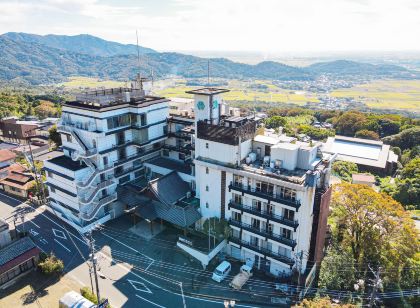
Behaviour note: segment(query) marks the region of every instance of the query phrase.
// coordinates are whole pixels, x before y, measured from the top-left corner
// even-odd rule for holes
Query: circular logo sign
[[[213,103],[212,107],[213,109],[217,109],[219,104],[218,105],[218,101],[216,100],[214,100]]]
[[[200,110],[204,110],[205,106],[204,102],[202,101],[198,101],[197,104],[197,108]]]

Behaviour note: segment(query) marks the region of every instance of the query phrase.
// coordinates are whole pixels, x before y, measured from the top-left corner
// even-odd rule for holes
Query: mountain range
[[[43,36],[31,34],[10,32],[0,36],[0,79],[8,81],[18,81],[35,85],[60,82],[71,76],[89,76],[117,80],[126,80],[133,77],[138,71],[137,45],[123,44],[104,40],[90,35],[65,36],[61,35],[47,35]],[[152,71],[157,78],[161,78],[171,75],[177,75],[189,78],[198,78],[207,76],[208,61],[210,61],[211,76],[225,78],[247,78],[289,80],[311,80],[321,75],[329,75],[341,77],[352,76],[358,76],[366,78],[420,78],[420,72],[411,70],[395,65],[380,65],[342,60],[318,63],[301,68],[270,61],[265,61],[255,65],[239,63],[223,58],[215,58],[209,59],[172,52],[158,52],[152,49],[138,46],[141,56],[140,66],[142,74],[149,75]]]

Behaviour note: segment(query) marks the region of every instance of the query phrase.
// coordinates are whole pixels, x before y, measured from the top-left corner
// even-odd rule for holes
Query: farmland
[[[369,83],[356,86],[351,88],[343,89],[339,89],[331,92],[330,95],[336,97],[345,97],[354,98],[355,100],[359,100],[371,108],[386,109],[412,109],[416,111],[420,111],[420,80],[379,80]]]

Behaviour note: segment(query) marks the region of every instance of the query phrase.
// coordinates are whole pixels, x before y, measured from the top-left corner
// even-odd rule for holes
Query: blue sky
[[[135,43],[135,31],[139,28],[141,45],[163,51],[178,50],[213,50],[274,52],[373,51],[387,50],[391,51],[420,50],[420,0],[31,0],[0,0],[0,33],[12,31],[42,34],[73,34],[87,33],[111,40],[126,43]]]

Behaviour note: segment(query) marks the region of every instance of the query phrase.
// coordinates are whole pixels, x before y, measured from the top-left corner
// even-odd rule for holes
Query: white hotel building
[[[63,115],[58,128],[62,136],[64,155],[45,162],[51,207],[66,221],[84,233],[97,224],[121,215],[130,203],[135,205],[140,216],[148,220],[161,219],[185,229],[199,227],[208,218],[217,217],[227,221],[231,229],[231,234],[224,249],[229,255],[242,260],[252,258],[256,267],[276,275],[290,274],[291,270],[298,267],[304,272],[309,260],[319,262],[322,257],[331,190],[329,183],[330,166],[335,155],[320,153],[319,144],[303,143],[267,130],[256,136],[259,120],[253,117],[230,116],[221,95],[229,90],[206,88],[189,91],[194,97],[194,118],[189,115],[169,115],[168,99],[144,95],[140,82],[131,87],[90,92],[78,96],[76,100],[63,105]],[[117,194],[127,185],[136,197],[135,203],[127,199],[127,194]],[[148,189],[130,184],[145,178]],[[302,262],[296,262],[299,255]],[[181,188],[171,187],[171,183]]]

